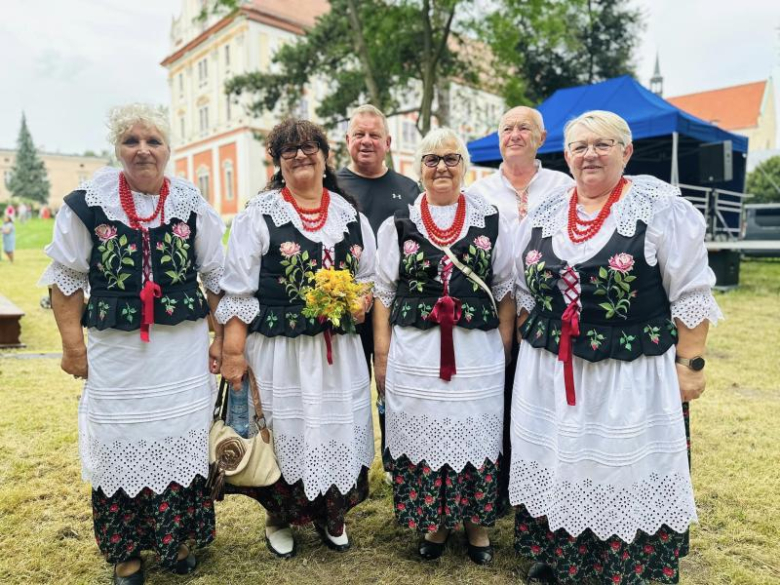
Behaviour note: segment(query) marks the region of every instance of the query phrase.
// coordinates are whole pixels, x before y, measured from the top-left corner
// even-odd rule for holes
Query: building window
[[[208,82],[208,58],[205,58],[198,62],[198,72],[199,86],[204,87]]]
[[[178,74],[178,85],[180,97],[182,97],[184,93],[184,86],[183,73]]]
[[[415,123],[409,120],[403,120],[402,125],[402,141],[405,146],[416,146],[419,135]]]
[[[198,171],[198,187],[203,197],[208,201],[210,200],[209,185],[209,171],[207,167],[201,167]]]
[[[4,183],[6,187],[8,187],[11,181],[13,174],[11,170],[5,170],[4,173]]]
[[[199,109],[199,114],[200,130],[203,135],[208,131],[209,127],[209,117],[208,106],[204,106]]]
[[[230,56],[230,46],[225,44],[224,51],[225,66],[228,71],[230,68],[231,63]]]
[[[183,141],[186,135],[186,130],[185,119],[184,115],[179,117],[180,131],[180,137]]]
[[[232,115],[232,104],[229,95],[226,99],[226,120],[230,122]]]
[[[302,119],[309,119],[309,107],[307,98],[302,97],[295,112],[295,117]]]
[[[234,197],[233,180],[233,164],[231,160],[226,160],[223,164],[224,169],[225,201],[232,201]]]

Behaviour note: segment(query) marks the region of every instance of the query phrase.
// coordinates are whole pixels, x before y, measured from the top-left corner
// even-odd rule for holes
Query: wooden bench
[[[26,314],[8,299],[0,294],[0,348],[21,348],[26,346],[20,342],[21,326],[20,320]]]

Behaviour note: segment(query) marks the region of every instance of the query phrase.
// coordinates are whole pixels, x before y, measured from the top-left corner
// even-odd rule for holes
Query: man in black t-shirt
[[[352,113],[346,136],[346,141],[352,163],[337,172],[338,183],[344,190],[357,199],[360,210],[368,219],[376,236],[381,224],[397,210],[405,209],[408,205],[413,203],[421,191],[417,183],[387,167],[385,163],[385,156],[390,151],[391,139],[386,118],[380,110],[370,105],[364,105],[355,109]],[[373,351],[373,329],[371,315],[368,314],[362,328],[361,338],[366,359],[370,373]],[[384,430],[384,406],[380,406],[379,417],[383,458],[385,449]]]

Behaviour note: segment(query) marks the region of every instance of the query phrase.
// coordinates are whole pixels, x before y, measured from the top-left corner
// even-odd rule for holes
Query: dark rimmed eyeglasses
[[[307,141],[300,144],[290,144],[286,145],[279,150],[279,155],[282,159],[289,160],[294,158],[297,156],[298,150],[302,151],[304,155],[310,155],[314,154],[320,150],[319,144],[315,141]]]
[[[438,166],[440,161],[443,161],[447,167],[455,167],[462,161],[462,155],[457,153],[452,153],[441,156],[434,154],[427,154],[422,156],[422,162],[426,167],[434,168]]]

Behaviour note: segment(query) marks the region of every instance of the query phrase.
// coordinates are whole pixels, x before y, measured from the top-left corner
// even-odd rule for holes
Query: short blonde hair
[[[581,126],[603,138],[609,138],[614,139],[621,143],[624,147],[632,144],[632,136],[631,131],[626,121],[618,115],[612,112],[600,110],[593,110],[584,113],[569,121],[564,128],[564,148],[568,150],[568,145],[570,141],[572,132],[576,126]]]
[[[170,146],[170,126],[166,107],[142,103],[132,103],[111,108],[107,117],[107,126],[109,130],[108,140],[113,145],[118,156],[118,149],[121,138],[132,126],[139,124],[157,129],[162,134],[166,145]]]
[[[431,130],[422,140],[419,144],[415,154],[416,169],[419,177],[422,177],[422,158],[425,154],[429,154],[434,150],[449,142],[455,143],[456,147],[456,152],[460,154],[463,160],[463,179],[470,165],[470,156],[464,141],[450,128],[442,127]]]
[[[381,119],[385,133],[388,137],[390,134],[387,119],[383,112],[371,104],[364,104],[357,107],[351,112],[347,132],[349,134],[353,127],[355,120],[358,116],[373,116]]]

